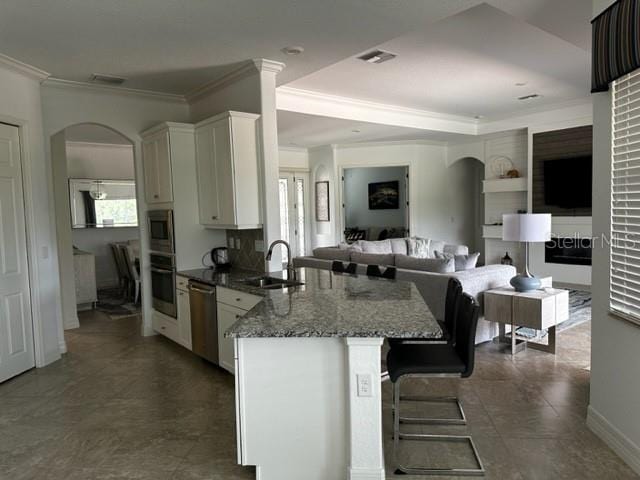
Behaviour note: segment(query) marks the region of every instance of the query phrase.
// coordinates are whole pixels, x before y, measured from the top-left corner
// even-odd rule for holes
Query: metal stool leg
[[[467,423],[465,414],[458,398],[454,396],[439,397],[419,396],[414,396],[409,395],[405,396],[401,396],[400,401],[420,402],[429,403],[455,403],[461,418],[442,418],[408,417],[400,417],[400,423],[410,424],[435,425],[466,425]]]
[[[393,437],[393,452],[395,464],[397,469],[395,473],[403,473],[415,475],[445,475],[468,476],[484,476],[485,470],[476,447],[471,436],[445,435],[417,434],[400,433],[400,424],[401,420],[400,407],[401,394],[400,389],[402,378],[399,378],[393,386],[393,422],[394,426]],[[417,441],[464,442],[471,446],[477,466],[475,469],[469,468],[427,468],[407,466],[401,464],[399,460],[399,444],[401,439]]]

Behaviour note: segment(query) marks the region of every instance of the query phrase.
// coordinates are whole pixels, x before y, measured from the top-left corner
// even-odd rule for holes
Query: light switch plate
[[[256,240],[255,243],[255,251],[258,252],[264,252],[264,241],[262,240]]]
[[[231,237],[227,237],[227,247],[233,249],[235,248],[234,238],[230,236]]]
[[[372,378],[371,374],[357,374],[357,395],[360,397],[373,397],[373,389]]]
[[[241,248],[241,241],[240,237],[235,237],[235,245],[236,249],[240,250]]]

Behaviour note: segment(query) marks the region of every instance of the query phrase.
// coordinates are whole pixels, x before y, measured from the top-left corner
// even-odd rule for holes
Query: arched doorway
[[[111,127],[94,123],[80,123],[65,128],[51,137],[51,151],[52,171],[62,304],[64,330],[77,328],[84,314],[79,312],[93,312],[97,308],[110,318],[135,317],[139,311],[138,303],[141,284],[139,271],[140,233],[140,210],[136,196],[135,148],[133,141]]]

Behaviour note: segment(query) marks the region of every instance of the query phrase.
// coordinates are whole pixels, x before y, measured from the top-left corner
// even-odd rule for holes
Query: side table
[[[558,289],[548,287],[527,292],[518,292],[510,287],[501,287],[484,292],[484,311],[486,320],[499,322],[499,342],[508,342],[505,332],[505,325],[511,325],[510,341],[511,345],[511,355],[515,354],[528,346],[532,348],[555,354],[556,350],[556,325],[569,318],[569,301],[568,290]],[[548,344],[544,344],[523,339],[518,339],[515,332],[517,326],[541,330],[548,329]]]

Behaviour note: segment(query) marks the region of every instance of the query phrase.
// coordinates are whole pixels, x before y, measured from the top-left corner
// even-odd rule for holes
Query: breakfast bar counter
[[[325,270],[303,268],[296,271],[296,281],[302,285],[262,288],[264,300],[239,319],[225,334],[235,341],[238,464],[256,466],[256,477],[262,480],[313,479],[385,479],[382,431],[381,368],[381,349],[384,338],[437,338],[443,336],[439,325],[413,283],[408,282],[338,274]],[[286,279],[286,272],[268,274],[277,279]]]

